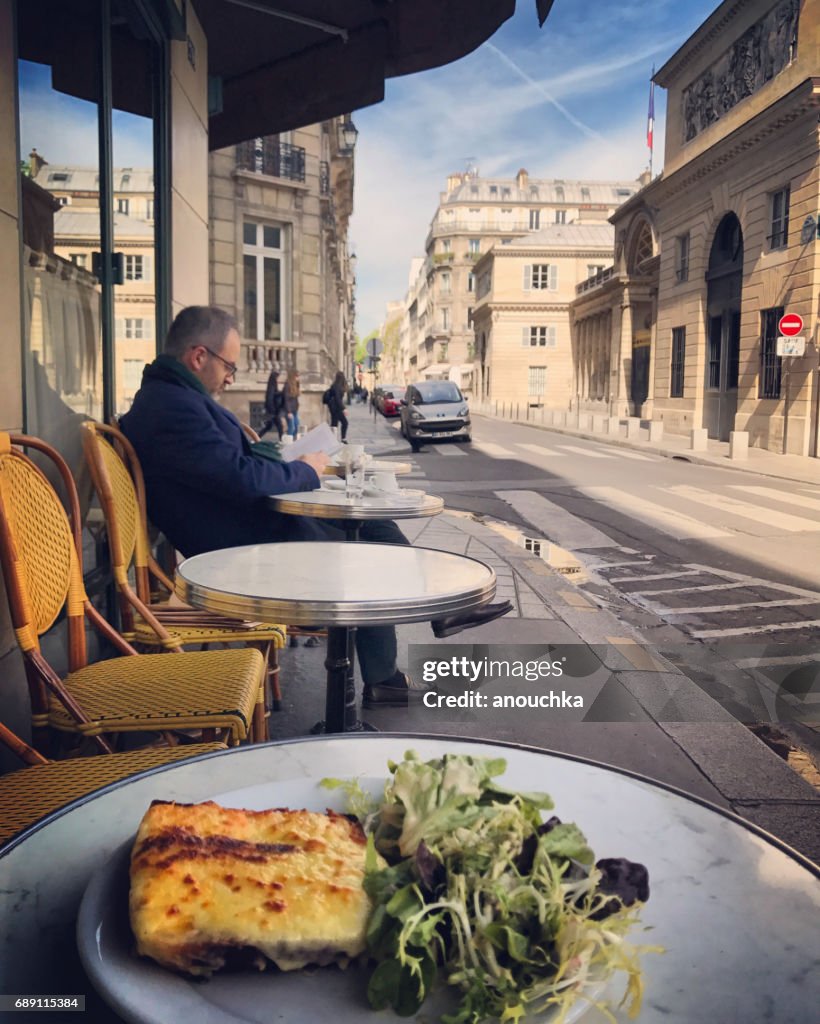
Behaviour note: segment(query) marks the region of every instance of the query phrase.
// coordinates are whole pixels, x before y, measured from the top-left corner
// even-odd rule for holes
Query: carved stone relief
[[[688,142],[717,120],[744,98],[754,93],[786,67],[796,54],[799,8],[799,0],[783,0],[764,17],[751,27],[702,74],[683,90],[683,140]]]

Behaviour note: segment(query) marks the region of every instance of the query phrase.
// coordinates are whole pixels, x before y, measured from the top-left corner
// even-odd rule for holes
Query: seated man
[[[163,353],[144,370],[143,381],[129,412],[121,418],[121,428],[134,446],[144,471],[149,518],[185,557],[208,551],[250,544],[281,541],[344,540],[344,530],[332,523],[279,513],[268,508],[264,499],[271,494],[317,489],[328,458],[323,454],[309,454],[289,463],[272,458],[266,444],[254,451],[237,418],[214,400],[235,377],[241,344],[235,320],[219,308],[195,306],[183,309],[171,325]],[[364,685],[364,707],[404,706],[421,699],[426,688],[396,668],[397,643],[392,625],[357,629],[356,649]],[[409,543],[392,521],[376,521],[363,524],[360,536],[365,541],[404,544]],[[469,623],[442,621],[439,636],[504,613],[498,606],[490,606]]]

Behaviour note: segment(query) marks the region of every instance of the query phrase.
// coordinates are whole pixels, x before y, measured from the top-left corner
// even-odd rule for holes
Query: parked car
[[[401,406],[401,402],[404,392],[404,386],[394,385],[383,385],[381,388],[377,406],[385,417],[394,417],[400,414]]]
[[[436,380],[415,383],[408,386],[401,408],[401,433],[408,440],[415,452],[423,444],[433,440],[471,441],[471,422],[467,401],[456,384],[451,381]]]

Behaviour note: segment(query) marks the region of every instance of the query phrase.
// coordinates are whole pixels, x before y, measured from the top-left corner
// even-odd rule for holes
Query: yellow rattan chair
[[[105,786],[146,770],[222,749],[225,745],[217,743],[182,745],[172,747],[144,749],[95,757],[83,757],[62,761],[49,761],[0,723],[0,740],[30,767],[0,776],[0,848],[21,831],[69,803]]]
[[[172,595],[174,585],[151,555],[145,511],[143,478],[137,455],[127,438],[115,427],[89,421],[83,424],[83,445],[85,455],[106,522],[112,568],[121,599],[123,634],[129,641],[152,648],[180,651],[185,645],[241,642],[259,646],[267,660],[274,710],[281,705],[277,651],[285,645],[286,629],[284,625],[244,621],[188,607],[180,603],[159,603],[152,599],[151,588],[152,579]],[[130,584],[129,573],[133,569],[135,587]],[[260,709],[263,720],[258,726],[264,726],[264,703]]]
[[[171,658],[163,654],[139,654],[110,626],[88,600],[82,578],[78,497],[68,466],[53,448],[36,438],[0,433],[0,557],[16,639],[22,651],[29,684],[34,736],[47,735],[48,728],[90,736],[103,751],[112,752],[106,733],[201,729],[207,741],[223,730],[232,745],[248,737],[264,678],[264,658],[254,649],[193,652]],[[68,627],[69,675],[62,681],[40,651],[39,637],[54,624],[64,608]],[[47,478],[19,448],[29,447],[46,454],[61,475],[68,500],[70,519]],[[85,618],[124,656],[88,665],[85,629]]]

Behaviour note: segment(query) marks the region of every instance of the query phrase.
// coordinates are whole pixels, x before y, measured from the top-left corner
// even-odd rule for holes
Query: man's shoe
[[[514,608],[509,600],[486,605],[473,611],[436,620],[431,623],[434,634],[438,639],[450,636],[469,628],[473,628],[494,620],[510,612]]]
[[[414,680],[408,675],[403,673],[404,685],[390,685],[382,683],[364,686],[362,704],[364,708],[369,709],[405,707],[422,703],[425,692],[430,692],[431,688],[425,684]]]

